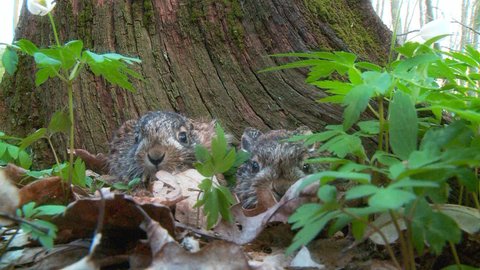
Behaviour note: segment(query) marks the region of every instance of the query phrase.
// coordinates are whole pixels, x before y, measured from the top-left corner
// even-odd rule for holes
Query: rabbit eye
[[[178,139],[180,143],[186,144],[188,141],[187,133],[185,132],[180,132],[178,135]]]
[[[140,137],[137,133],[134,138],[135,142],[135,144],[138,144],[140,140]]]
[[[260,167],[258,163],[259,162],[253,161],[252,160],[251,167],[253,173],[257,173],[259,171]]]
[[[306,163],[304,164],[303,165],[302,169],[305,173],[309,172],[311,167],[310,164]]]

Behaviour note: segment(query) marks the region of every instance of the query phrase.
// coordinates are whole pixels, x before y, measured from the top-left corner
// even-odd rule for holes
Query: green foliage
[[[20,166],[25,169],[29,169],[32,164],[32,160],[29,153],[28,153],[22,148],[18,146],[19,139],[5,135],[3,132],[0,132],[0,165],[2,166],[8,163],[13,163]]]
[[[195,149],[195,156],[198,161],[194,166],[202,175],[206,177],[198,187],[201,191],[202,195],[195,205],[195,207],[202,207],[207,219],[207,228],[212,228],[218,220],[219,216],[228,221],[232,221],[233,217],[229,208],[235,201],[229,189],[213,182],[213,176],[220,174],[224,174],[229,176],[230,181],[235,181],[233,176],[238,166],[248,159],[248,154],[240,152],[237,153],[234,148],[229,146],[223,130],[220,125],[216,125],[216,136],[212,141],[210,151],[201,145],[197,145]],[[230,182],[231,186],[235,184]]]
[[[406,231],[398,234],[409,236],[401,251],[406,263],[412,251],[407,250],[413,246],[422,255],[427,244],[429,251],[439,254],[447,243],[459,243],[462,229],[470,233],[478,227],[458,226],[464,220],[480,222],[480,218],[461,211],[454,215],[445,210],[444,204],[453,200],[465,201],[465,198],[450,198],[451,183],[458,183],[463,196],[479,197],[479,182],[477,172],[480,165],[480,115],[478,107],[480,52],[468,45],[463,52],[446,52],[432,48],[435,38],[423,44],[407,43],[396,49],[399,54],[397,59],[384,68],[368,62],[357,62],[354,54],[343,52],[322,52],[279,54],[274,57],[297,57],[301,60],[265,70],[305,67],[309,68],[306,82],[318,87],[329,95],[319,101],[344,105],[343,124],[326,126],[324,131],[315,134],[292,137],[293,141],[304,140],[307,145],[321,143],[320,151],[329,151],[333,157],[315,159],[311,162],[330,163],[335,170],[314,174],[306,178],[302,187],[319,180],[320,186],[317,195],[321,202],[302,205],[290,219],[293,229],[300,229],[288,251],[291,252],[312,240],[321,230],[326,229],[332,234],[351,222],[355,238],[361,239],[366,228],[370,226],[375,214],[387,214],[393,222],[406,222]],[[356,186],[348,190],[342,200],[336,200],[335,191],[328,183],[339,178],[356,182]],[[377,151],[366,151],[363,138],[374,138],[378,143]],[[359,121],[360,115],[368,109],[375,118]],[[361,207],[349,207],[353,200],[361,199],[367,204]]]
[[[138,178],[138,177],[131,180],[127,183],[126,184],[120,182],[114,183],[112,187],[115,189],[119,190],[123,190],[129,192],[129,193],[136,187],[140,184],[141,184],[141,178]]]
[[[33,240],[37,240],[41,243],[43,247],[49,249],[53,247],[53,241],[56,237],[57,227],[53,223],[40,219],[42,217],[46,217],[53,216],[61,214],[65,211],[66,207],[62,205],[44,205],[35,207],[35,202],[31,202],[22,206],[22,208],[18,209],[16,213],[19,218],[22,218],[28,221],[20,224],[21,229],[30,236]]]

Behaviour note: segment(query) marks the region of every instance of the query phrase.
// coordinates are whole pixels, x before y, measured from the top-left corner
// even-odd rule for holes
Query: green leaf
[[[374,89],[375,92],[381,95],[384,95],[389,88],[391,87],[392,83],[392,79],[389,73],[385,72],[382,73],[374,71],[367,71],[362,74],[362,78],[363,78],[365,84]]]
[[[346,192],[345,199],[347,200],[351,200],[369,196],[376,193],[379,189],[379,188],[373,185],[369,185],[363,184],[365,185],[360,185],[353,187]]]
[[[215,171],[218,173],[224,173],[228,171],[233,165],[235,162],[235,150],[233,149],[231,149],[225,156],[223,160],[220,164],[216,164]]]
[[[370,174],[359,173],[353,172],[347,172],[327,171],[323,171],[318,173],[312,174],[306,177],[301,184],[298,189],[299,191],[311,184],[317,181],[320,181],[320,184],[323,185],[336,179],[340,178],[352,180],[363,184],[370,183],[371,178]]]
[[[2,58],[2,64],[5,68],[5,69],[8,74],[13,75],[15,72],[17,68],[18,60],[18,56],[14,49],[10,48],[12,47],[7,47],[4,52]]]
[[[399,75],[407,73],[410,69],[414,68],[418,68],[420,65],[424,64],[428,64],[436,61],[440,59],[441,58],[437,55],[433,53],[428,53],[430,54],[423,54],[412,57],[401,61],[395,69],[393,74]]]
[[[339,213],[339,211],[334,211],[323,214],[316,215],[296,234],[291,245],[287,249],[286,253],[288,255],[303,245],[305,245],[315,238],[319,232],[323,230],[323,229],[329,222],[331,220],[336,217]]]
[[[227,148],[227,143],[226,141],[224,132],[220,125],[216,125],[215,129],[216,133],[216,137],[212,139],[211,147],[213,160],[215,165],[216,165],[220,164],[223,160],[226,154]]]
[[[374,93],[372,88],[371,88],[366,85],[358,85],[353,87],[351,91],[346,95],[344,100],[343,105],[346,106],[343,116],[344,117],[343,126],[345,131],[349,129],[359,118],[360,114],[365,110],[371,97]]]
[[[363,220],[363,222],[360,220],[353,220],[352,223],[352,233],[354,237],[357,241],[360,241],[363,237],[363,236],[368,224],[367,220]]]
[[[404,160],[408,159],[408,157],[417,147],[418,121],[417,115],[414,104],[411,101],[409,96],[398,90],[394,95],[389,110],[389,141],[393,152]]]
[[[57,67],[61,66],[62,62],[58,60],[49,56],[42,52],[37,52],[33,54],[35,61],[40,67]]]
[[[117,190],[128,190],[129,188],[127,184],[119,182],[117,182],[113,184],[112,187]]]
[[[462,264],[459,265],[455,264],[443,268],[440,270],[478,270],[478,267],[474,267]]]
[[[55,112],[51,119],[47,129],[52,133],[59,132],[66,132],[70,129],[71,123],[68,114],[63,111],[58,111],[56,112]]]
[[[36,212],[35,207],[36,203],[34,202],[30,202],[28,203],[23,205],[22,208],[22,214],[24,215],[20,215],[26,218],[30,218],[35,215],[37,211]]]
[[[318,189],[317,194],[318,198],[319,198],[324,202],[328,203],[336,200],[337,191],[335,187],[327,184],[327,185],[322,186]]]
[[[14,159],[17,159],[19,155],[20,150],[17,146],[11,145],[7,145],[7,151],[10,156]]]
[[[405,178],[398,181],[396,181],[389,185],[389,188],[397,188],[424,187],[432,187],[434,188],[439,187],[439,184],[435,182],[423,180],[416,180],[408,178]]]
[[[74,57],[79,59],[81,56],[82,51],[83,47],[83,41],[79,40],[74,40],[67,42],[64,47],[74,56]]]
[[[31,56],[33,56],[35,52],[39,51],[38,50],[38,47],[33,43],[29,40],[25,39],[21,39],[15,42],[15,43],[22,51]]]
[[[135,178],[128,182],[128,189],[132,189],[137,186],[141,183],[141,178],[137,177],[138,178]]]
[[[379,126],[379,121],[375,120],[371,120],[369,121],[363,121],[357,122],[357,124],[362,132],[367,133],[365,134],[375,135],[379,133],[380,125]]]
[[[380,72],[384,69],[383,68],[375,64],[368,62],[359,62],[355,64],[356,66],[357,67],[368,70]]]
[[[36,208],[38,211],[38,212],[35,216],[35,217],[42,216],[52,216],[64,213],[64,212],[66,209],[67,208],[63,205],[43,205]]]
[[[410,192],[398,189],[390,188],[380,188],[374,195],[370,197],[368,201],[370,206],[380,208],[386,209],[390,209],[394,210],[399,208],[416,198],[415,194]]]
[[[116,53],[107,53],[102,55],[107,58],[116,60],[120,60],[124,61],[129,64],[137,63],[141,63],[142,61],[138,58],[127,57]]]
[[[25,169],[29,169],[32,164],[32,160],[30,156],[27,152],[21,150],[19,153],[19,155],[18,160],[21,167]]]
[[[208,151],[209,150],[202,145],[198,144],[195,147],[195,157],[197,161],[203,163],[208,161],[211,157]]]
[[[35,74],[35,85],[38,86],[42,85],[42,84],[48,80],[48,78],[52,78],[56,76],[57,75],[56,70],[52,68],[47,67],[45,68],[39,68]]]
[[[22,140],[21,139],[19,148],[23,150],[24,149],[28,147],[33,143],[43,138],[45,138],[45,136],[44,136],[47,130],[46,128],[41,128],[39,129]]]
[[[86,177],[86,168],[85,164],[82,159],[78,158],[77,158],[74,163],[74,170],[72,179],[72,183],[81,187],[86,187],[85,179]]]

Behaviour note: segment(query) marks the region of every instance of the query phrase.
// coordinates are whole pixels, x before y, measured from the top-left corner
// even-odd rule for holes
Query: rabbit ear
[[[260,135],[262,135],[262,132],[254,128],[249,127],[244,130],[244,132],[241,138],[241,149],[248,152],[251,152],[252,148],[253,145]]]
[[[305,126],[301,126],[294,131],[294,135],[309,135],[313,134],[309,127]],[[321,144],[318,142],[308,146],[308,152],[312,153],[316,151],[320,146]]]
[[[293,131],[294,135],[308,135],[312,134],[312,133],[311,129],[307,126],[302,126],[298,127],[294,132]]]

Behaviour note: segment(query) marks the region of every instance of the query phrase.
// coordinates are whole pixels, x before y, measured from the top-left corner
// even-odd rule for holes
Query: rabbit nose
[[[156,166],[160,164],[163,160],[165,156],[165,153],[148,153],[148,158],[151,163]]]

